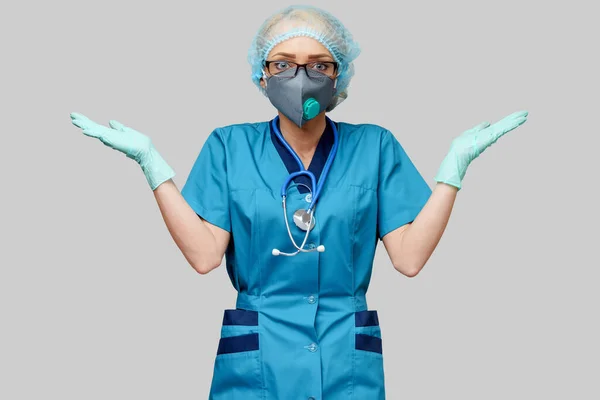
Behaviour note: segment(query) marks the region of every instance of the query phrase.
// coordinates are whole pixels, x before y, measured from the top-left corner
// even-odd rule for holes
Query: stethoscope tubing
[[[317,201],[320,196],[322,189],[338,149],[339,139],[338,131],[336,125],[326,116],[326,121],[331,125],[334,136],[334,142],[329,154],[325,165],[321,174],[321,179],[317,182],[314,174],[306,169],[299,157],[296,153],[286,141],[278,128],[277,123],[279,120],[279,116],[276,116],[272,121],[273,130],[275,134],[280,142],[292,156],[295,160],[300,170],[289,175],[284,182],[281,189],[281,196],[285,198],[287,189],[291,181],[298,176],[304,175],[308,176],[314,189],[314,193],[311,197],[311,200],[307,212],[310,212],[315,206]]]
[[[297,154],[285,140],[277,125],[280,116],[278,116],[272,120],[272,127],[275,134],[280,142],[293,157],[297,163],[300,170],[289,174],[282,186],[281,191],[283,211],[287,231],[290,239],[296,249],[294,253],[286,253],[282,252],[277,249],[272,250],[273,255],[294,256],[301,252],[308,252],[317,251],[322,252],[326,250],[322,244],[315,249],[306,250],[304,247],[308,238],[312,225],[317,201],[321,193],[323,186],[332,164],[338,149],[339,137],[336,125],[330,119],[326,117],[326,121],[331,125],[334,136],[334,142],[329,154],[318,183],[314,174],[306,169]],[[297,245],[291,232],[287,215],[287,206],[286,204],[287,190],[292,180],[297,177],[303,175],[307,176],[310,179],[314,193],[308,188],[311,193],[311,198],[309,206],[306,211],[310,216],[310,220],[306,228],[304,238],[300,246]]]

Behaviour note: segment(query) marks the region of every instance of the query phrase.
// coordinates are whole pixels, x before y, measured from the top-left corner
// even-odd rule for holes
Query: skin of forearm
[[[425,205],[412,223],[395,238],[392,248],[392,262],[395,268],[406,275],[411,277],[417,275],[427,262],[440,240],[448,223],[458,191],[456,187],[442,183],[437,183],[430,197]]]
[[[221,260],[217,252],[217,244],[213,234],[186,201],[173,181],[169,179],[157,187],[153,192],[164,221],[170,234],[188,262],[197,272],[204,274],[220,265]]]

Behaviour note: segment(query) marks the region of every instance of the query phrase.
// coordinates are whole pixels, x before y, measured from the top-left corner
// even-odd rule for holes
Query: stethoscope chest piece
[[[313,214],[311,222],[311,213],[304,209],[298,209],[294,214],[293,218],[295,225],[303,231],[308,231],[310,223],[310,230],[314,229],[315,223],[315,218]]]
[[[317,202],[337,150],[339,140],[337,128],[334,122],[327,118],[326,119],[333,131],[334,141],[318,181],[313,173],[307,170],[298,156],[285,140],[279,129],[277,123],[279,117],[276,117],[271,123],[272,128],[279,141],[293,157],[298,165],[298,170],[288,175],[281,188],[283,214],[288,235],[297,251],[290,253],[281,252],[277,247],[272,250],[272,255],[277,256],[281,255],[288,256],[294,256],[302,252],[324,252],[325,248],[322,244],[315,247],[312,243],[309,249],[304,249],[307,240],[311,230],[314,228],[316,223],[314,215]],[[287,192],[288,187],[293,179],[299,176],[305,176],[309,178],[312,184],[308,189],[312,192],[305,197],[305,201],[310,203],[307,209],[299,209],[294,212],[293,219],[296,226],[303,231],[305,231],[303,243],[298,247],[291,232],[288,218],[286,202]]]

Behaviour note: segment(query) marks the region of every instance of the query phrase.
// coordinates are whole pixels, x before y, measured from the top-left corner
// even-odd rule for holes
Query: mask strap
[[[262,78],[265,83],[265,89],[267,85],[267,76],[264,70],[262,70]]]

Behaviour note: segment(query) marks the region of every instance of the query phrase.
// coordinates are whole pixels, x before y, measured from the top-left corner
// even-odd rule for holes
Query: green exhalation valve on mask
[[[319,102],[315,99],[313,98],[309,98],[304,102],[303,109],[303,116],[305,120],[310,120],[317,116],[318,115],[320,110],[320,106]]]

